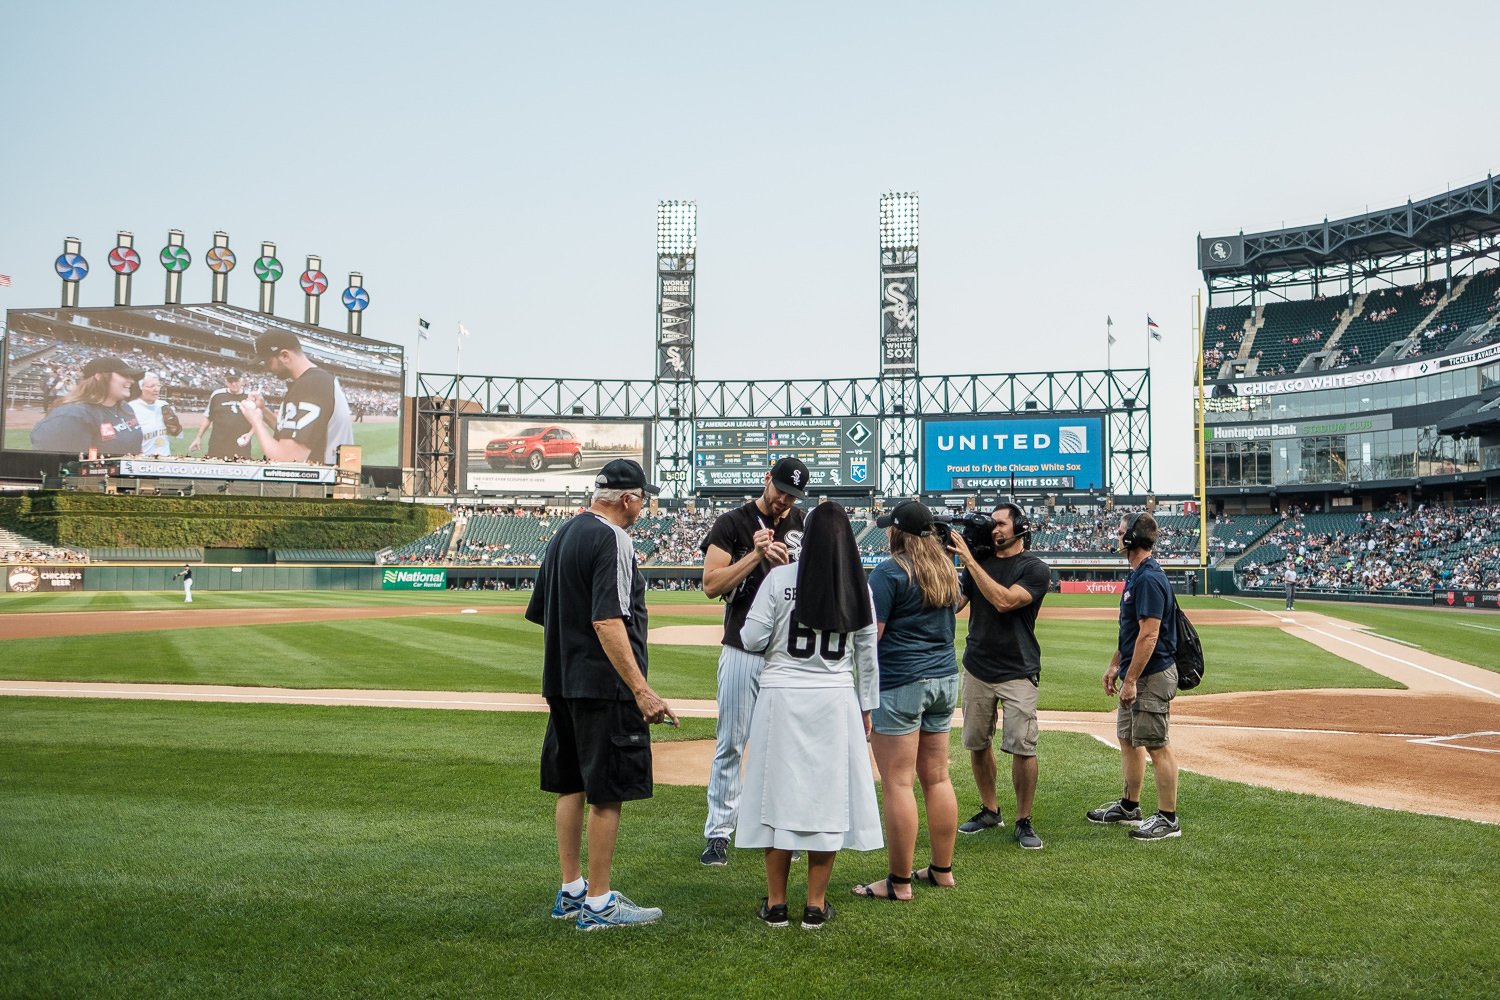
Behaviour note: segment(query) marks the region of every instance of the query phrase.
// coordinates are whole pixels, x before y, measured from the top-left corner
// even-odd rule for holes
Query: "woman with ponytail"
[[[794,563],[771,569],[760,586],[740,635],[746,650],[765,654],[747,745],[736,847],[764,849],[768,894],[757,915],[770,927],[788,926],[787,884],[793,851],[804,851],[808,859],[807,898],[801,921],[802,929],[817,929],[835,915],[826,895],[837,850],[876,850],[882,846],[880,818],[867,746],[872,711],[880,702],[873,603],[846,510],[829,501],[814,508],[805,521],[800,558]]]
[[[955,610],[960,598],[959,578],[926,506],[909,500],[876,521],[887,529],[892,556],[869,577],[878,620],[881,702],[874,715],[871,743],[882,781],[889,865],[887,878],[852,889],[856,897],[897,901],[911,900],[913,879],[935,886],[953,887],[952,860],[957,827],[957,801],[949,776],[949,731],[961,688],[955,651]],[[920,780],[927,811],[931,855],[928,867],[913,870],[919,818],[912,784]]]

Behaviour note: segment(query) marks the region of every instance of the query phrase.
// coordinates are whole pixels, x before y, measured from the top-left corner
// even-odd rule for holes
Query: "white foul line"
[[[1500,628],[1464,622],[1456,622],[1452,624],[1461,625],[1459,626],[1496,632],[1500,632]]]
[[[1297,626],[1400,664],[1440,678],[1495,698],[1500,699],[1500,693],[1465,681],[1433,669],[1361,644],[1307,624]],[[1265,614],[1271,613],[1228,597],[1226,600]]]
[[[1496,754],[1500,754],[1500,749],[1456,745],[1453,741],[1475,737],[1492,736],[1500,736],[1500,732],[1494,731],[1483,731],[1479,732],[1459,734],[1443,737],[1430,737],[1423,739],[1414,739],[1409,742],[1416,744],[1421,744],[1450,749]]]

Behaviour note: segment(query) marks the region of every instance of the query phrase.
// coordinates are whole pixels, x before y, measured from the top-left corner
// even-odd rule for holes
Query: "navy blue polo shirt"
[[[1120,653],[1120,673],[1122,678],[1130,666],[1142,619],[1155,618],[1161,620],[1157,643],[1150,660],[1142,672],[1141,677],[1164,671],[1174,663],[1177,638],[1175,614],[1176,604],[1168,579],[1156,560],[1149,556],[1127,576],[1120,608],[1118,649]]]

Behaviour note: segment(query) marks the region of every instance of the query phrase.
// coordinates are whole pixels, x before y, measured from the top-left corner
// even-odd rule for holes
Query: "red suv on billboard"
[[[491,469],[498,471],[508,468],[523,466],[533,472],[539,472],[550,464],[565,463],[576,469],[582,464],[581,444],[572,432],[559,426],[551,425],[524,428],[517,435],[493,439],[485,447],[485,458]]]

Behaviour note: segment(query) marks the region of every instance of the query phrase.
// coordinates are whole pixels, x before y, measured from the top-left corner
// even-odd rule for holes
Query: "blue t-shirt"
[[[925,607],[920,589],[895,559],[888,559],[871,572],[869,582],[874,598],[877,621],[886,627],[877,649],[880,668],[880,686],[882,690],[892,689],[922,679],[946,677],[956,674],[958,669],[955,647],[955,612],[952,607],[936,608]]]
[[[1157,644],[1150,659],[1140,677],[1164,671],[1174,663],[1177,636],[1175,615],[1176,603],[1167,577],[1155,559],[1148,556],[1127,578],[1120,608],[1118,649],[1120,653],[1120,671],[1122,678],[1130,666],[1142,618],[1160,619]]]

